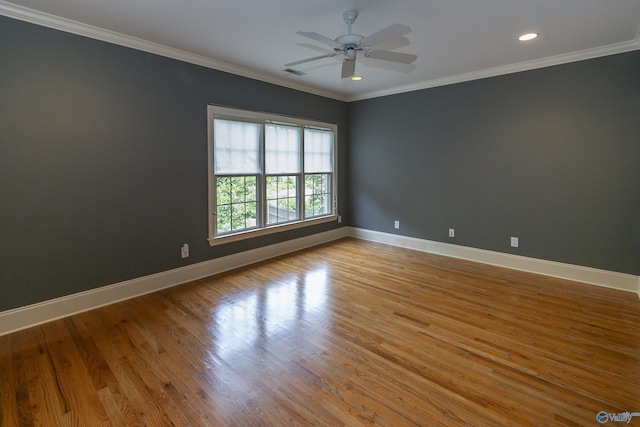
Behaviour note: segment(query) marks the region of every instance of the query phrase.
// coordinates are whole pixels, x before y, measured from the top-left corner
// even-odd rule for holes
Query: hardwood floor
[[[601,411],[614,414],[640,410],[640,300],[633,294],[351,239],[346,239],[0,337],[0,420],[3,426],[93,426],[102,425],[125,426],[283,426],[306,425],[331,426],[546,425],[599,425],[595,416]],[[629,424],[640,425],[640,415]]]

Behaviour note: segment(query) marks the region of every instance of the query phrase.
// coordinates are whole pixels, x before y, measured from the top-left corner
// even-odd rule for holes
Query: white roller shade
[[[305,128],[304,133],[304,173],[327,173],[333,171],[333,132],[329,131],[309,128]]]
[[[301,148],[300,132],[300,128],[295,126],[266,124],[265,127],[265,172],[268,174],[295,174],[300,172],[301,167],[300,152]]]
[[[214,122],[214,174],[256,174],[261,172],[260,159],[260,141],[261,125],[252,123],[216,119]]]

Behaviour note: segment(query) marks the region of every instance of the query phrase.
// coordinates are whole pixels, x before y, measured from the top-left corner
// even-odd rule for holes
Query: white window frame
[[[207,105],[208,133],[208,202],[209,234],[208,239],[210,246],[218,245],[310,226],[337,220],[338,216],[338,167],[338,129],[336,124],[325,123],[292,117],[244,110],[214,105]],[[304,202],[304,193],[299,201],[300,220],[280,224],[266,225],[265,210],[267,205],[266,201],[265,180],[266,175],[263,169],[260,177],[258,201],[260,212],[258,216],[263,218],[259,228],[231,233],[216,235],[216,211],[217,207],[216,178],[214,171],[214,119],[224,119],[244,121],[262,124],[262,133],[264,133],[264,124],[275,123],[298,126],[303,134],[304,128],[329,129],[333,134],[333,169],[331,173],[331,193],[330,213],[327,215],[305,219]],[[301,181],[299,185],[304,192],[304,163],[302,163]],[[264,138],[262,138],[261,156],[264,156]],[[304,146],[300,151],[304,153]]]

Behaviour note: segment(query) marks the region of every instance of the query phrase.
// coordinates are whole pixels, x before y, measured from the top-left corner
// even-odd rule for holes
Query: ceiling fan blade
[[[373,50],[368,52],[365,56],[371,58],[389,61],[402,63],[409,64],[413,62],[417,59],[417,55],[398,52],[387,51],[381,50]]]
[[[407,26],[397,23],[376,32],[368,36],[361,40],[361,43],[367,46],[374,46],[381,43],[394,38],[399,37],[410,32],[412,30]]]
[[[286,68],[287,67],[293,66],[320,59],[326,58],[333,57],[337,55],[337,53],[329,53],[331,54],[327,54],[314,57],[301,60],[285,64]]]
[[[355,60],[347,60],[343,61],[341,77],[344,78],[348,78],[353,76],[355,72]]]
[[[296,33],[306,37],[307,37],[326,44],[336,49],[342,49],[343,46],[339,43],[334,40],[331,39],[321,35],[314,32],[307,32],[299,31]]]

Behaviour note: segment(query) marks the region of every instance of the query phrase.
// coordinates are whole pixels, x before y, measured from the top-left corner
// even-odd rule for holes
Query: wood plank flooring
[[[407,250],[353,239],[342,240],[0,337],[0,423],[4,426],[366,426],[509,426],[598,425],[596,414],[640,411],[640,300],[633,294]],[[640,425],[640,417],[634,417],[629,425]]]

